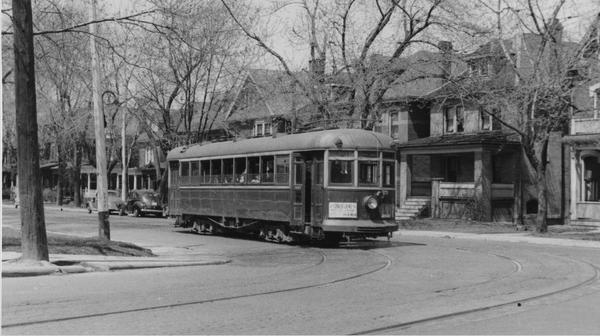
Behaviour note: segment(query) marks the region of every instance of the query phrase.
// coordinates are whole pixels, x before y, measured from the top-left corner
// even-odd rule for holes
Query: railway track
[[[1,326],[3,330],[11,328],[21,327],[67,321],[123,314],[181,307],[188,306],[199,305],[241,299],[277,294],[286,293],[314,288],[324,287],[352,280],[374,274],[390,267],[393,262],[389,256],[375,251],[366,251],[381,256],[385,259],[376,265],[362,272],[331,280],[305,285],[269,291],[265,291],[247,294],[214,298],[203,300],[198,300],[173,304],[156,305],[131,309],[110,311],[88,314],[84,314],[65,317],[38,320],[16,323],[6,323]],[[327,255],[323,250],[317,249],[313,249],[322,256],[319,261],[311,266],[314,267],[325,265],[327,260]]]
[[[532,303],[543,300],[550,301],[560,301],[568,298],[570,294],[577,296],[577,291],[590,288],[593,291],[600,291],[600,266],[588,262],[576,260],[571,258],[560,257],[566,259],[570,259],[574,262],[585,264],[593,270],[593,275],[586,279],[570,286],[540,294],[530,296],[495,304],[486,305],[478,307],[451,312],[444,314],[436,315],[414,320],[406,321],[375,328],[362,330],[358,332],[351,333],[351,335],[361,335],[372,334],[393,333],[400,330],[406,331],[408,329],[415,327],[447,320],[463,317],[474,314],[493,311],[516,306],[520,307],[526,303]],[[508,259],[515,264],[519,272],[522,270],[522,266],[515,260],[509,257],[496,254],[492,254],[498,257]]]

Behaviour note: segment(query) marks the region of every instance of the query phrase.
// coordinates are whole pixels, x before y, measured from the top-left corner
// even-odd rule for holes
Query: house
[[[452,57],[451,46],[445,54],[442,44],[440,54],[450,56],[446,62],[442,59],[433,59],[440,69],[446,68],[452,79],[416,99],[423,106],[427,106],[427,117],[421,116],[421,120],[429,120],[429,135],[422,137],[411,131],[411,121],[409,116],[399,134],[406,133],[404,137],[397,140],[398,155],[400,159],[398,194],[399,208],[397,218],[411,218],[427,210],[433,218],[468,218],[486,221],[500,221],[517,222],[538,212],[536,186],[522,153],[520,138],[508,125],[519,120],[524,113],[509,101],[479,99],[485,90],[488,97],[496,91],[517,90],[532,72],[532,54],[540,44],[539,36],[531,34],[520,34],[511,39],[490,41],[471,53],[457,57]],[[548,174],[548,218],[561,223],[567,215],[567,201],[564,196],[565,172],[561,134],[557,132],[550,137]],[[562,42],[562,28],[555,22],[555,39],[546,48],[559,51],[552,54],[549,50],[544,58],[543,76],[551,76],[563,59],[577,44]],[[436,73],[430,71],[430,77],[436,78]]]
[[[310,121],[313,112],[308,98],[285,71],[260,69],[251,69],[241,79],[234,89],[233,98],[226,112],[223,122],[226,128],[234,137],[245,138],[270,136],[276,133],[288,132],[298,124],[306,123]]]
[[[578,108],[573,113],[570,124],[569,133],[563,140],[567,149],[567,155],[569,162],[569,170],[567,188],[567,195],[570,199],[569,206],[569,220],[573,222],[582,221],[600,223],[600,13],[598,15],[581,42],[581,51],[580,60],[576,70],[584,79],[576,89],[574,95],[574,104]]]

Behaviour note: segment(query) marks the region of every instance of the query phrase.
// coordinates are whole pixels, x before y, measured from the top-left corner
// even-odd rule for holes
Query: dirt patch
[[[117,241],[105,241],[95,237],[87,238],[64,235],[52,234],[47,234],[49,254],[76,254],[95,255],[118,256],[133,256],[148,257],[155,256],[152,251],[130,243]],[[20,232],[11,228],[2,227],[2,250],[20,252],[21,250],[21,241]]]

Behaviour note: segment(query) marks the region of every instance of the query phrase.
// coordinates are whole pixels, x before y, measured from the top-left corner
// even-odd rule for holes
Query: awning
[[[520,142],[517,135],[514,133],[508,133],[500,131],[489,131],[483,132],[464,134],[456,133],[417,139],[402,143],[396,142],[394,143],[394,147],[401,151],[405,149],[430,148],[455,148],[467,146],[500,146],[511,145],[518,146]]]

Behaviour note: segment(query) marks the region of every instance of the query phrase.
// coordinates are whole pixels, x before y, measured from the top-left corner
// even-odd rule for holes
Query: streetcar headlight
[[[378,207],[379,203],[377,199],[375,197],[371,196],[369,197],[368,197],[365,204],[368,209],[373,210],[374,210]]]

